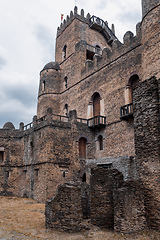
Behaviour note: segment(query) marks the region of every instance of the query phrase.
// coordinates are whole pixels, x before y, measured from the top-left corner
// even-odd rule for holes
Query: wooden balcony
[[[94,16],[92,16],[89,20],[90,24],[90,28],[94,29],[100,32],[106,39],[108,43],[109,44],[110,44],[116,39],[118,38],[115,35],[104,21],[98,17]]]
[[[89,128],[102,128],[106,126],[106,118],[107,117],[103,116],[98,115],[98,116],[91,118],[87,120],[87,124]]]
[[[133,118],[133,104],[131,103],[126,105],[125,105],[120,108],[120,119],[123,120],[128,120],[129,118]]]

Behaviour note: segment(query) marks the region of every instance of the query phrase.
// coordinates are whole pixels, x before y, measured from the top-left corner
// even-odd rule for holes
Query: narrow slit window
[[[66,55],[67,45],[64,45],[62,52],[62,60],[65,60],[66,59]]]
[[[42,91],[45,91],[45,81],[43,81],[42,86]]]
[[[65,115],[68,116],[68,104],[65,104],[64,108],[65,112]]]
[[[67,84],[67,76],[65,76],[64,81],[65,87],[67,90],[68,85]]]
[[[4,151],[0,151],[0,161],[3,162],[4,160]]]

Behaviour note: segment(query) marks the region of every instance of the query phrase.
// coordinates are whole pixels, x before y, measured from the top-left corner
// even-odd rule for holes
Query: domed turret
[[[60,67],[58,62],[50,62],[48,63],[44,66],[44,67],[42,71],[44,70],[51,69],[60,70]]]
[[[15,128],[12,122],[6,122],[3,127],[3,129],[14,130]]]
[[[59,112],[59,96],[61,84],[61,80],[60,67],[58,62],[50,62],[46,64],[40,73],[40,81],[38,98],[37,117],[39,118],[45,115],[46,115],[47,111],[48,108],[52,108],[53,113],[58,114]]]

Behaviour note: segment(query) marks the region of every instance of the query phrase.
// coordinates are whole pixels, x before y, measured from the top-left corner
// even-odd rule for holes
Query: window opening
[[[35,169],[35,178],[37,181],[39,174],[39,169]]]
[[[67,77],[66,75],[64,79],[65,87],[66,89],[67,87]]]
[[[43,81],[42,86],[42,91],[45,91],[45,81]]]
[[[68,116],[68,104],[65,104],[65,108],[64,106],[65,111],[65,115]]]
[[[95,117],[100,115],[100,97],[99,93],[96,93],[93,97],[93,116]]]
[[[100,51],[101,49],[99,45],[94,46],[97,47],[95,49],[95,53],[98,54],[100,54]]]
[[[65,175],[66,175],[64,170],[63,172],[63,176],[65,179]]]
[[[99,135],[98,138],[98,146],[99,144],[98,148],[99,150],[103,150],[103,139],[102,135]]]
[[[64,61],[66,58],[66,52],[67,46],[66,44],[63,48],[62,53],[62,57]]]
[[[133,88],[138,84],[139,80],[139,76],[136,74],[132,76],[131,77],[128,82],[129,91],[128,102],[131,103],[133,102]]]
[[[86,173],[84,173],[82,177],[82,182],[86,182]]]
[[[3,162],[4,158],[4,151],[0,151],[0,161]]]
[[[6,178],[9,178],[9,171],[6,171],[5,174]]]
[[[93,60],[93,57],[95,53],[88,50],[86,52],[86,59],[91,60]]]
[[[26,179],[27,171],[27,170],[23,170],[24,176]]]
[[[86,159],[86,147],[87,139],[83,137],[79,139],[79,157],[85,159]]]

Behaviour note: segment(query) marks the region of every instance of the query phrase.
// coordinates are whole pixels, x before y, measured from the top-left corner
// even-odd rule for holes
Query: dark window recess
[[[82,182],[86,182],[86,173],[84,173],[82,177]]]
[[[0,151],[0,161],[3,161],[4,159],[4,152],[2,151]]]
[[[67,59],[66,58],[66,54],[67,46],[66,44],[63,48],[62,53],[63,51],[63,60]]]
[[[99,116],[100,114],[100,97],[99,93],[96,93],[93,98],[93,114],[94,118],[95,116]]]
[[[6,171],[5,173],[5,177],[8,178],[9,178],[9,171]]]
[[[79,139],[79,157],[83,159],[86,159],[86,147],[87,139],[83,137]]]
[[[35,178],[38,179],[39,173],[39,169],[35,169]]]
[[[65,104],[64,108],[65,110],[65,115],[68,116],[68,104]]]
[[[86,52],[86,59],[90,60],[94,60],[93,59],[95,53],[88,50]]]
[[[23,170],[23,171],[25,178],[27,174],[27,170]]]
[[[98,135],[98,146],[99,144],[98,148],[99,146],[99,150],[103,150],[103,138],[101,134],[99,137]]]
[[[66,171],[63,171],[63,175],[64,179],[66,175],[65,172]]]

